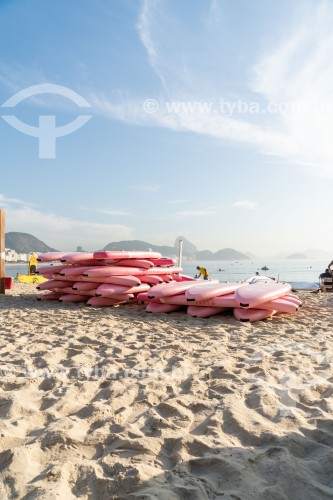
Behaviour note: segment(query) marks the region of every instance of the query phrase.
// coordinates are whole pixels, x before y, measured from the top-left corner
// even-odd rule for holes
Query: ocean
[[[278,281],[291,283],[294,288],[317,288],[319,274],[325,271],[328,261],[294,260],[273,260],[259,261],[243,260],[241,261],[183,261],[182,266],[185,274],[193,276],[197,273],[196,266],[202,266],[206,268],[211,278],[216,279],[222,282],[231,281],[242,281],[248,277],[254,275],[258,271],[262,275],[274,278]],[[266,266],[269,270],[261,270]]]
[[[248,277],[254,275],[257,270],[262,275],[275,278],[276,281],[281,281],[291,283],[294,288],[316,288],[318,285],[318,278],[320,273],[324,272],[328,264],[328,261],[294,260],[254,261],[248,260],[243,261],[183,261],[182,265],[183,273],[194,277],[197,271],[195,267],[199,265],[206,268],[211,278],[216,279],[222,282],[231,281],[242,281]],[[11,276],[15,277],[17,273],[23,274],[27,274],[28,264],[10,264],[6,263],[6,276]],[[269,269],[265,271],[260,269],[266,265]]]

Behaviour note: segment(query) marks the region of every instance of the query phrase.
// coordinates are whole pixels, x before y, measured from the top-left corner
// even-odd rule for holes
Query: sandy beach
[[[37,302],[35,285],[16,284],[0,301],[1,334],[0,423],[0,499],[7,499],[149,499],[164,500],[187,499],[275,499],[333,499],[333,337],[333,294],[300,293],[304,306],[294,315],[281,314],[269,320],[252,324],[238,322],[231,316],[217,316],[202,320],[192,318],[181,312],[164,315],[147,315],[144,306],[136,304],[104,309],[92,309],[80,304],[63,304],[55,302]]]

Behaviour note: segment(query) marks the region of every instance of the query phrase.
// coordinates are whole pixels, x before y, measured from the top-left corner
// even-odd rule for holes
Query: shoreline
[[[181,312],[149,316],[141,305],[135,304],[111,308],[92,309],[83,305],[36,301],[35,285],[17,284],[0,299],[2,377],[0,381],[0,451],[2,459],[0,490],[4,498],[19,497],[50,499],[72,497],[97,500],[148,498],[239,498],[253,500],[307,498],[332,498],[333,474],[331,464],[333,402],[331,386],[333,361],[332,318],[333,294],[299,293],[305,305],[294,315],[281,315],[254,324],[240,323],[230,316],[222,315],[203,320],[192,318]]]

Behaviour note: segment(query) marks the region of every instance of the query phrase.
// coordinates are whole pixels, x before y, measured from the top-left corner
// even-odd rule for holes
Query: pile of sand
[[[83,305],[36,301],[34,286],[17,285],[5,296],[0,296],[1,333],[0,338],[0,498],[49,499],[204,499],[331,499],[333,495],[333,381],[332,318],[333,295],[303,293],[304,307],[295,315],[280,315],[264,322],[241,324],[231,316],[216,316],[206,320],[194,319],[181,312],[168,315],[147,315],[144,306],[134,304],[110,309],[90,309]]]

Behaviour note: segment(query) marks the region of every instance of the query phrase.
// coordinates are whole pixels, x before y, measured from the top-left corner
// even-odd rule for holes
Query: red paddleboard
[[[245,285],[243,283],[231,282],[229,283],[220,283],[200,284],[196,286],[192,287],[186,291],[186,295],[188,302],[192,301],[203,300],[229,294],[233,292],[239,288]]]
[[[280,297],[287,294],[291,291],[291,286],[286,283],[277,283],[274,281],[260,281],[253,284],[248,284],[239,288],[235,292],[235,298],[237,302],[239,307],[246,308],[256,308],[261,304]]]
[[[93,254],[94,258],[99,259],[119,259],[117,260],[124,259],[141,259],[160,258],[162,257],[160,253],[156,252],[142,251],[98,251]]]

